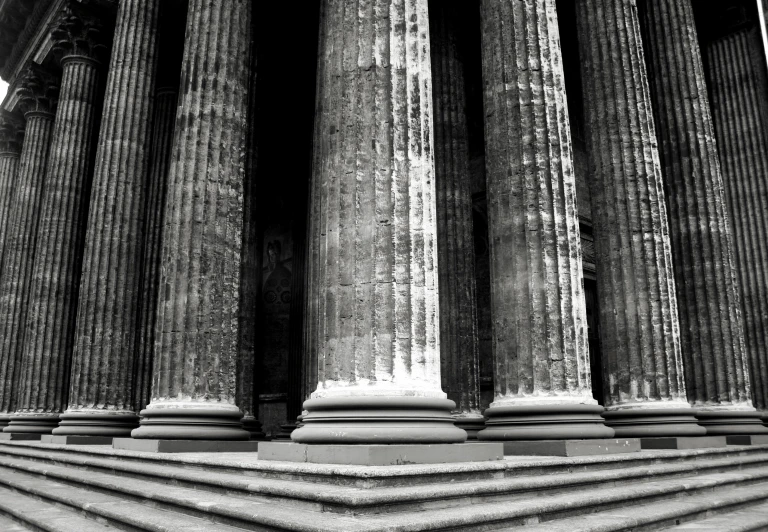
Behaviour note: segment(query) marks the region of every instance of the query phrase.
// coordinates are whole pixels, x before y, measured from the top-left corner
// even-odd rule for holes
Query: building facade
[[[287,439],[304,443],[456,443],[471,439],[502,441],[768,433],[768,84],[761,8],[752,1],[628,0],[526,1],[316,0],[286,13],[285,6],[244,0],[0,0],[0,77],[11,83],[0,116],[0,422],[4,433],[208,440]]]

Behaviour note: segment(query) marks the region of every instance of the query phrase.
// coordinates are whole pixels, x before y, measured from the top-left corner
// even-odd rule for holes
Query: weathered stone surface
[[[0,275],[0,366],[0,426],[7,424],[10,413],[15,412],[19,380],[21,352],[38,227],[41,211],[44,184],[58,95],[59,80],[40,68],[32,65],[25,72],[20,84],[21,104],[26,118],[26,133],[19,164],[17,181],[8,218],[8,232],[6,238],[3,266]]]
[[[311,400],[305,403],[304,425],[290,435],[295,442],[387,442],[391,443],[464,441],[466,433],[454,426],[448,412],[455,406],[440,389],[440,356],[437,254],[429,27],[426,0],[385,1],[375,5],[357,0],[324,0],[321,9],[317,102],[309,236],[311,240],[308,296],[318,303],[309,313],[312,346],[316,342],[318,381]],[[386,399],[408,399],[412,414],[404,415]],[[397,419],[397,431],[376,430],[390,415]],[[419,422],[422,415],[431,417],[443,424],[427,431]],[[333,430],[333,423],[343,424],[345,431]],[[326,415],[336,421],[325,425]]]
[[[0,112],[0,271],[1,273],[4,254],[4,244],[8,226],[8,218],[11,208],[11,202],[17,178],[20,154],[23,138],[24,121],[9,113]]]
[[[668,210],[680,324],[680,339],[685,371],[687,398],[695,408],[709,410],[754,410],[749,393],[748,357],[745,348],[730,225],[698,40],[691,1],[648,0],[644,12],[650,83],[662,171],[666,185],[666,203]],[[760,424],[755,430],[766,431]]]
[[[590,182],[596,253],[601,342],[606,409],[618,412],[606,415],[609,425],[615,423],[624,410],[646,409],[663,415],[662,409],[676,408],[690,411],[690,423],[664,424],[665,433],[653,435],[696,435],[704,430],[693,423],[693,413],[686,399],[667,213],[637,12],[634,0],[619,0],[605,3],[599,0],[577,0],[576,8],[591,177]],[[649,429],[621,423],[615,434],[622,437],[646,434]]]
[[[467,122],[463,64],[459,49],[455,5],[444,3],[435,3],[430,14],[431,58],[433,81],[433,107],[435,147],[435,178],[437,209],[437,245],[439,270],[441,379],[443,389],[456,404],[455,416],[458,426],[467,430],[471,439],[484,425],[484,419],[480,410],[478,340],[474,244]]]
[[[69,391],[70,368],[74,340],[77,305],[90,186],[94,132],[98,112],[97,107],[103,38],[100,20],[66,12],[51,31],[62,66],[62,78],[43,195],[26,322],[26,331],[22,351],[17,410],[6,430],[10,432],[32,432],[49,433],[58,424],[58,415],[66,408]]]
[[[172,151],[168,193],[162,231],[161,297],[158,303],[157,332],[151,403],[142,413],[142,426],[131,433],[134,438],[246,440],[250,435],[241,428],[242,413],[235,404],[238,351],[238,306],[243,217],[243,191],[250,56],[251,4],[240,0],[191,0],[189,6],[176,128]]]
[[[135,362],[139,324],[140,275],[142,266],[143,220],[146,197],[152,98],[156,62],[156,38],[159,0],[128,0],[120,3],[110,66],[91,197],[78,309],[78,319],[72,367],[72,383],[65,423],[54,431],[55,435],[95,435],[112,436],[127,435],[131,422],[135,422]],[[102,418],[116,421],[108,431],[91,423]],[[107,413],[112,417],[87,419],[93,415],[100,416]]]
[[[751,381],[751,394],[754,405],[761,410],[768,410],[768,247],[765,242],[768,237],[768,186],[764,178],[768,170],[768,108],[765,97],[768,86],[759,29],[742,29],[709,43],[705,57],[711,100],[712,115],[727,201],[727,209],[731,217],[734,239],[734,260],[741,292],[743,317]]]
[[[491,263],[495,400],[485,415],[491,419],[497,411],[505,418],[514,417],[510,409],[518,409],[517,416],[532,418],[531,431],[538,426],[530,409],[552,404],[552,412],[539,409],[542,438],[562,436],[549,434],[558,427],[549,422],[563,423],[568,416],[578,423],[579,406],[595,405],[597,416],[587,416],[583,429],[568,428],[580,432],[569,437],[598,438],[613,437],[613,431],[602,425],[591,391],[585,305],[582,284],[580,235],[577,214],[571,141],[555,3],[550,0],[483,0],[481,4],[486,152]],[[477,437],[514,439],[514,430],[483,430]],[[525,69],[517,68],[519,64],[532,65]]]
[[[256,441],[227,441],[205,440],[189,440],[177,439],[171,440],[120,438],[115,438],[112,443],[113,448],[132,451],[136,451],[160,453],[218,453],[247,452],[254,453],[258,452],[260,443]]]
[[[504,456],[580,456],[603,455],[622,453],[637,452],[641,450],[640,439],[613,439],[559,440],[517,441],[504,441]]]

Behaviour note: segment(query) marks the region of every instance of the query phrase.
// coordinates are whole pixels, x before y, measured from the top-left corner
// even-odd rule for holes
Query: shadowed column
[[[768,433],[751,403],[749,392],[748,358],[745,348],[735,265],[733,261],[731,232],[697,34],[690,0],[648,0],[644,11],[650,71],[649,80],[653,99],[662,169],[668,191],[667,198],[680,323],[681,343],[688,400],[697,410],[697,417],[709,434]]]
[[[439,312],[429,27],[426,0],[385,1],[324,0],[321,10],[318,80],[311,201],[308,297],[318,303],[310,312],[308,329],[314,337],[306,345],[317,350],[317,379],[311,399],[305,402],[304,425],[291,434],[293,441],[305,443],[448,443],[465,441],[466,433],[454,425],[450,413],[456,406],[440,388]]]
[[[139,323],[140,274],[142,265],[143,219],[146,197],[153,85],[156,66],[156,37],[159,0],[125,0],[120,3],[108,78],[91,195],[78,307],[78,316],[72,368],[72,381],[68,407],[53,435],[127,436],[138,420],[134,411],[135,397],[135,364]]]
[[[637,12],[634,0],[577,0],[576,6],[590,169],[590,187],[595,237],[603,374],[607,423],[615,429],[617,436],[689,436],[705,434],[705,429],[697,425],[693,410],[686,399],[668,221]]]
[[[743,27],[715,39],[706,47],[706,67],[710,92],[712,115],[729,212],[733,227],[735,263],[741,291],[744,326],[751,380],[751,394],[755,405],[766,417],[768,409],[768,184],[765,179],[768,174],[768,82],[759,28]]]
[[[103,47],[100,20],[86,13],[67,9],[52,29],[55,52],[62,66],[62,79],[43,196],[26,324],[26,331],[22,352],[17,410],[5,432],[49,434],[57,425],[68,399],[71,358],[73,348],[77,305],[90,183],[97,95]]]
[[[161,277],[151,404],[142,412],[141,426],[131,434],[135,438],[245,440],[250,437],[241,424],[242,413],[235,403],[238,351],[239,288],[243,217],[243,190],[247,121],[251,3],[245,0],[190,0],[178,106],[163,227]]]
[[[6,237],[13,196],[17,181],[21,147],[23,143],[23,135],[24,123],[23,119],[5,111],[0,111],[0,272],[1,274],[4,254],[4,245]]]
[[[37,234],[41,210],[46,171],[52,136],[59,85],[59,80],[35,64],[30,64],[20,78],[19,89],[20,104],[26,120],[25,138],[20,158],[17,181],[9,214],[2,272],[0,272],[0,427],[6,426],[16,408],[20,370],[21,351]]]
[[[478,343],[474,243],[467,126],[463,63],[458,44],[456,12],[451,3],[435,2],[430,12],[431,58],[433,83],[437,218],[440,309],[441,387],[456,404],[456,409],[453,413],[457,426],[466,430],[470,438],[475,438],[478,431],[484,428],[485,421],[480,409]]]

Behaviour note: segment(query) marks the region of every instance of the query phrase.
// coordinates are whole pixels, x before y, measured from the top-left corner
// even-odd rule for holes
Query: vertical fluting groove
[[[441,374],[442,386],[448,397],[456,403],[456,412],[462,414],[480,414],[477,319],[472,212],[472,199],[470,185],[467,120],[463,65],[457,42],[456,12],[444,4],[433,4],[434,8],[430,13],[430,29],[432,54],[435,173],[436,190],[439,279]]]
[[[238,409],[235,405],[240,261],[243,215],[243,186],[249,77],[250,3],[243,0],[190,0],[180,93],[162,235],[161,295],[158,305],[157,330],[151,408],[184,402],[200,404],[203,408]]]
[[[141,274],[143,265],[144,227],[144,210],[150,185],[147,180],[155,70],[159,0],[127,0],[120,3],[109,71],[91,195],[79,299],[69,412],[88,409],[132,413],[137,402],[136,372],[140,322]]]
[[[768,409],[768,240],[768,188],[763,177],[768,171],[768,125],[762,102],[768,89],[763,59],[756,60],[761,44],[757,29],[740,29],[710,42],[706,55],[706,69],[709,80],[712,115],[727,201],[727,211],[732,222],[736,270],[741,290],[741,307],[751,381],[751,397],[755,407],[761,410]]]
[[[585,306],[582,283],[580,235],[576,208],[573,160],[555,5],[551,0],[483,0],[481,4],[483,55],[484,92],[492,285],[493,347],[495,366],[495,405],[522,404],[526,401],[554,401],[595,404],[591,393]]]
[[[308,313],[305,331],[310,352],[317,351],[317,379],[304,385],[316,398],[369,391],[381,394],[445,397],[440,388],[440,375],[436,225],[429,30],[426,0],[379,1],[325,0],[321,13],[318,80],[307,274]]]
[[[157,308],[159,293],[161,250],[163,218],[168,185],[168,176],[178,95],[176,87],[170,88],[166,87],[157,89],[155,96],[152,137],[144,236],[145,240],[143,260],[141,305],[140,314],[140,336],[138,346],[135,387],[136,391],[135,408],[138,411],[146,406],[151,398],[152,363],[155,340]]]
[[[651,87],[660,148],[659,153],[668,193],[667,197],[681,333],[681,348],[686,370],[686,387],[689,401],[696,406],[738,405],[749,402],[748,381],[745,377],[747,361],[732,251],[731,232],[704,76],[692,8],[689,0],[678,1],[648,0],[645,13]]]
[[[24,342],[22,346],[21,369],[17,414],[43,413],[58,414],[66,408],[82,258],[82,253],[90,185],[91,156],[96,100],[99,83],[99,63],[89,57],[70,56],[64,58],[60,97],[54,126],[36,242],[35,261],[31,282]]]
[[[11,209],[13,196],[16,184],[20,157],[18,153],[12,152],[4,152],[0,154],[0,273],[2,272],[2,268],[4,257],[5,242],[9,223],[9,217]]]
[[[647,78],[635,4],[633,0],[602,2],[595,0],[578,0],[577,19],[581,56],[586,121],[588,125],[587,141],[592,173],[590,184],[594,222],[606,406],[647,405],[660,401],[686,406],[676,298],[666,208]]]
[[[32,269],[48,158],[55,115],[51,112],[34,110],[26,113],[26,134],[19,163],[18,180],[14,193],[8,220],[9,224],[3,268],[0,278],[0,373],[0,413],[10,413],[15,411],[19,378],[19,363]]]

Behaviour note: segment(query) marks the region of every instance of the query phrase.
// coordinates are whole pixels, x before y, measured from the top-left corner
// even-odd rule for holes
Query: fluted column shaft
[[[8,227],[9,215],[11,210],[13,194],[17,181],[21,144],[23,137],[23,124],[18,124],[6,118],[0,117],[0,272],[1,274],[4,254],[4,245]]]
[[[26,113],[26,134],[20,158],[17,184],[14,191],[8,222],[8,231],[2,272],[0,278],[0,426],[5,426],[16,409],[20,368],[21,349],[34,256],[38,225],[40,217],[46,170],[53,129],[55,105],[35,106]]]
[[[464,441],[467,433],[455,427],[449,411],[455,406],[440,388],[439,310],[429,25],[426,0],[364,2],[357,0],[327,0],[322,3],[312,186],[313,205],[317,210],[310,215],[310,238],[314,241],[309,253],[310,298],[319,298],[313,331],[317,338],[318,375],[313,398],[305,402],[304,426],[291,433],[293,441],[355,443]],[[394,423],[390,430],[376,429]]]
[[[577,19],[591,176],[590,185],[595,238],[605,398],[607,420],[620,436],[702,434],[704,429],[696,425],[685,392],[676,296],[665,200],[637,11],[634,0],[577,0]]]
[[[135,414],[135,370],[139,324],[139,305],[143,242],[143,219],[146,197],[150,133],[156,57],[159,0],[125,0],[119,5],[93,180],[80,289],[71,388],[68,408],[54,434],[116,436],[127,435],[138,419]]]
[[[748,357],[745,346],[730,227],[723,182],[719,164],[703,68],[691,2],[687,0],[649,0],[644,11],[650,71],[649,79],[656,121],[662,171],[667,187],[667,202],[681,332],[681,349],[684,363],[688,401],[699,410],[699,420],[708,430],[708,434],[766,431],[752,405],[749,395]]]
[[[479,363],[472,200],[470,181],[468,135],[463,63],[458,44],[456,13],[448,4],[435,3],[430,15],[431,55],[433,82],[437,232],[437,244],[439,269],[441,376],[443,389],[456,404],[455,414],[457,426],[466,430],[471,439],[484,425],[484,419],[480,410]]]
[[[751,378],[751,394],[755,406],[762,411],[768,410],[768,184],[764,181],[768,171],[768,106],[765,101],[768,88],[759,29],[739,29],[709,44],[706,55],[712,114],[727,200],[727,209],[731,217],[734,238],[735,260],[741,291],[744,326]]]
[[[181,77],[181,93],[177,114],[163,232],[161,288],[163,295],[158,304],[157,332],[151,403],[142,413],[141,427],[131,433],[134,438],[248,439],[249,434],[241,428],[242,413],[235,403],[238,350],[238,306],[243,217],[243,190],[247,119],[251,3],[245,0],[190,0]]]
[[[100,64],[93,57],[69,54],[62,59],[63,73],[48,165],[35,253],[36,258],[30,288],[30,296],[21,361],[19,393],[16,412],[5,432],[48,433],[57,426],[60,412],[66,409],[77,306],[89,188]]]

